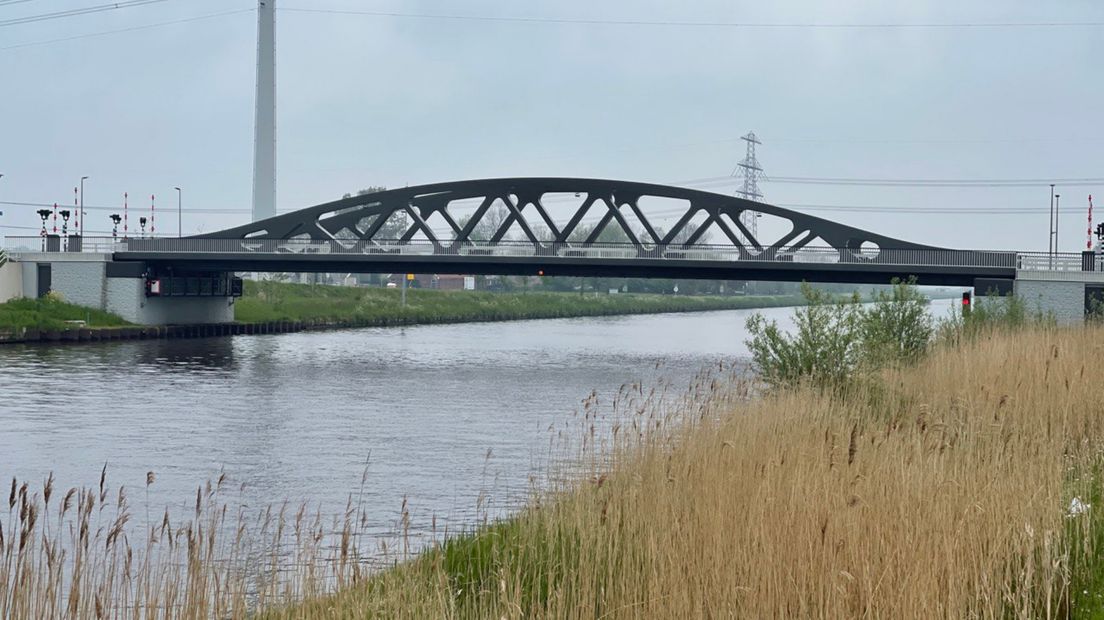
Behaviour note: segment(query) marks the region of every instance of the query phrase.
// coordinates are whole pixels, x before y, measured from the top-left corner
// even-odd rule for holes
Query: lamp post
[[[179,187],[173,187],[178,193],[178,238],[182,237],[182,221],[181,217],[182,209],[181,207],[182,203],[182,189]]]
[[[1059,216],[1060,194],[1055,194],[1055,198],[1054,217],[1055,221],[1054,232],[1054,250],[1057,255],[1059,248]]]
[[[77,233],[83,235],[83,230],[80,223],[86,219],[86,213],[83,208],[83,193],[84,181],[90,178],[89,176],[82,176],[80,180],[79,212],[79,218],[75,218],[79,221],[76,222]]]
[[[1055,184],[1051,183],[1050,186],[1050,208],[1048,220],[1048,254],[1053,256],[1054,248],[1054,222]]]

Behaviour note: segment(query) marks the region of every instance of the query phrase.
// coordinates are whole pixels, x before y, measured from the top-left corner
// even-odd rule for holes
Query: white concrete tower
[[[275,50],[275,0],[258,0],[258,36],[257,59],[253,193],[252,220],[256,221],[275,216],[276,212],[276,185]]]

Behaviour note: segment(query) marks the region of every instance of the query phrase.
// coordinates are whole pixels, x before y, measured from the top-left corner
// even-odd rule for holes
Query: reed
[[[1103,609],[1097,586],[1104,572],[1096,556],[1104,527],[1092,504],[1100,499],[1104,414],[1092,377],[1102,352],[1101,330],[1038,330],[980,335],[956,348],[940,348],[914,367],[887,370],[843,393],[806,386],[746,402],[728,387],[710,395],[700,408],[669,412],[656,432],[623,434],[611,460],[595,459],[588,475],[566,485],[513,520],[488,526],[360,587],[284,612],[282,617],[346,617],[369,610],[382,616],[495,617],[1018,617],[1086,617]]]
[[[225,476],[199,487],[189,514],[136,521],[127,491],[109,488],[103,471],[98,487],[61,491],[51,476],[40,483],[11,481],[0,558],[0,617],[342,618],[351,617],[561,618],[628,617],[1078,617],[1102,610],[1097,594],[1104,570],[1097,557],[1104,530],[1098,511],[1104,443],[1104,411],[1095,384],[1103,348],[1100,328],[1056,329],[1037,327],[1018,332],[990,331],[932,351],[914,364],[879,371],[841,391],[806,385],[760,395],[755,384],[721,366],[699,376],[687,389],[626,384],[610,403],[589,397],[570,424],[553,430],[558,462],[521,512],[504,522],[490,519],[470,532],[439,532],[434,545],[420,553],[405,536],[411,520],[404,504],[396,538],[379,545],[364,537],[365,513],[354,490],[344,512],[333,517],[281,503],[252,515],[239,505]]]

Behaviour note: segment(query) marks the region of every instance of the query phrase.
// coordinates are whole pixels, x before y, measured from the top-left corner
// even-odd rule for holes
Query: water
[[[74,346],[0,346],[0,476],[30,480],[33,488],[52,471],[61,487],[97,485],[105,462],[110,486],[127,485],[134,504],[143,505],[147,470],[157,475],[148,500],[151,510],[184,511],[194,500],[196,486],[225,470],[234,490],[250,508],[287,500],[321,506],[324,514],[339,514],[351,492],[358,494],[366,461],[369,471],[362,498],[375,530],[393,530],[405,496],[415,523],[426,524],[434,515],[443,522],[471,524],[482,492],[503,507],[524,497],[530,474],[546,460],[551,428],[565,421],[594,390],[604,403],[625,382],[651,384],[663,378],[683,386],[706,365],[746,357],[744,321],[754,310],[371,329],[209,339],[113,342]],[[760,311],[787,324],[791,310],[780,308]]]

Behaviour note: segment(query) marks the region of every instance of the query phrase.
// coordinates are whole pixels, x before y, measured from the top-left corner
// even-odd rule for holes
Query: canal
[[[146,473],[156,473],[148,501],[151,512],[182,512],[195,503],[195,487],[226,472],[233,499],[255,509],[287,500],[322,508],[323,514],[340,514],[351,492],[361,498],[377,533],[394,531],[404,497],[418,531],[434,518],[453,527],[472,524],[484,510],[494,514],[524,499],[532,474],[545,464],[555,434],[593,391],[604,408],[622,384],[634,382],[683,389],[702,368],[722,360],[739,364],[746,360],[744,321],[754,310],[716,312],[368,329],[209,339],[112,342],[73,346],[14,345],[0,348],[0,475],[30,481],[33,489],[52,471],[61,488],[97,485],[105,463],[110,487],[126,486],[139,514],[146,501]],[[790,308],[760,311],[788,324]]]

